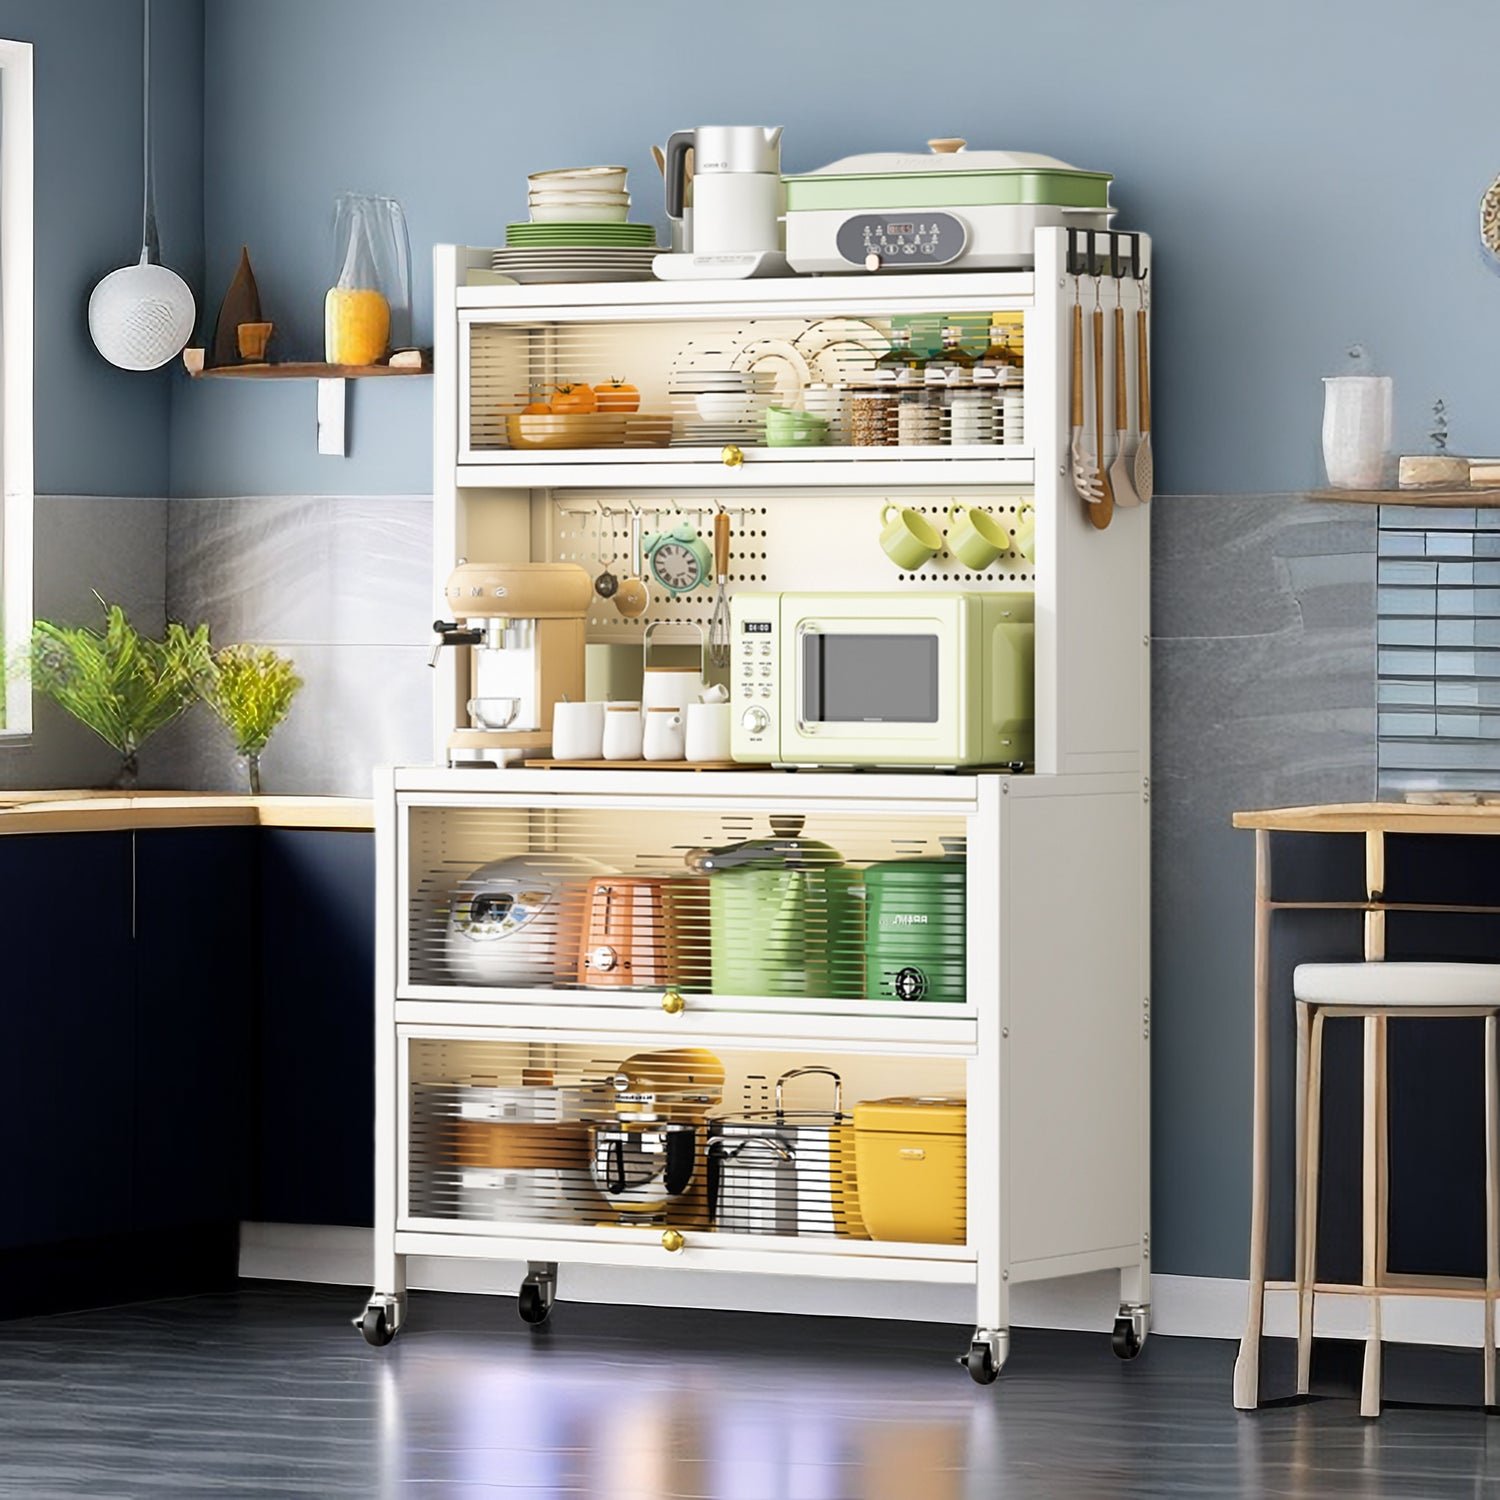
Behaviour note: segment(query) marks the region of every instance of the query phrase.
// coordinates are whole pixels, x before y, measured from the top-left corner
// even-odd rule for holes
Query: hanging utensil
[[[179,275],[159,263],[160,252],[154,196],[150,112],[150,0],[143,0],[143,198],[142,249],[139,263],[113,271],[95,286],[88,304],[89,333],[102,356],[118,367],[131,370],[157,369],[178,355],[191,337],[197,310],[191,289]]]
[[[1097,529],[1106,529],[1112,519],[1114,499],[1105,465],[1104,426],[1104,398],[1103,311],[1099,299],[1099,279],[1095,278],[1096,304],[1093,315],[1093,359],[1095,438],[1095,472],[1099,488],[1097,501],[1089,507],[1087,515]]]
[[[1145,280],[1141,281],[1141,305],[1136,312],[1136,328],[1138,379],[1139,442],[1134,457],[1134,488],[1142,503],[1150,502],[1154,492],[1154,467],[1150,436],[1150,383],[1148,353],[1148,301]]]
[[[1114,311],[1114,398],[1116,441],[1116,456],[1108,475],[1116,505],[1130,508],[1141,503],[1134,489],[1132,475],[1133,467],[1126,455],[1128,427],[1125,342],[1126,320],[1120,297],[1120,282],[1116,279],[1117,305]]]
[[[1091,508],[1098,498],[1098,489],[1094,468],[1085,449],[1083,433],[1084,414],[1083,317],[1081,305],[1075,296],[1072,333],[1071,422],[1072,435],[1071,456],[1071,477],[1076,492]],[[1077,281],[1075,277],[1075,295],[1077,290]]]
[[[714,567],[717,584],[717,594],[710,625],[709,652],[711,664],[720,669],[728,667],[730,656],[730,619],[727,594],[729,554],[730,516],[722,509],[715,515],[713,526]]]
[[[632,507],[631,528],[631,575],[621,581],[618,590],[613,597],[613,601],[620,614],[628,618],[638,618],[646,612],[650,603],[650,592],[643,578],[642,527],[640,512]]]

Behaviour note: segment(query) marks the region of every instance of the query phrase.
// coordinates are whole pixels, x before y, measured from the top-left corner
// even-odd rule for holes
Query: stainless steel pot
[[[594,1122],[590,1127],[590,1174],[595,1187],[625,1223],[650,1223],[664,1220],[667,1207],[688,1192],[695,1172],[698,1146],[698,1125],[654,1118],[624,1117],[615,1120]]]
[[[709,1121],[707,1149],[709,1206],[715,1228],[727,1232],[782,1235],[867,1238],[859,1212],[854,1173],[854,1144],[851,1118],[842,1112],[842,1079],[830,1068],[815,1066],[790,1070],[775,1081],[775,1109]],[[783,1088],[790,1079],[818,1074],[834,1080],[833,1111],[786,1111]]]

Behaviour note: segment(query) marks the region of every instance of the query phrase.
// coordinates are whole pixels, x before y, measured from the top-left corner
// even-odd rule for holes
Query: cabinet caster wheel
[[[1144,1336],[1131,1317],[1121,1315],[1114,1323],[1111,1339],[1111,1345],[1113,1352],[1117,1358],[1128,1361],[1137,1357],[1143,1348]]]
[[[366,1309],[359,1323],[361,1333],[366,1342],[373,1347],[384,1347],[392,1341],[395,1331],[389,1319],[385,1307],[373,1306]]]
[[[552,1297],[546,1294],[540,1285],[531,1281],[526,1281],[520,1286],[518,1308],[521,1319],[528,1324],[537,1325],[546,1321],[552,1309]]]
[[[959,1362],[966,1367],[971,1378],[976,1384],[985,1385],[993,1383],[997,1378],[999,1372],[990,1345],[986,1342],[975,1342]]]

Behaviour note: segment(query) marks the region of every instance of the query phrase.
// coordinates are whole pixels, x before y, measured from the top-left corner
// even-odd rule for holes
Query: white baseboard
[[[825,1314],[967,1324],[973,1321],[973,1294],[963,1287],[851,1282],[808,1278],[737,1276],[732,1305],[741,1310],[796,1314]],[[248,1223],[241,1227],[240,1273],[243,1277],[351,1286],[351,1314],[369,1289],[373,1257],[371,1230],[342,1227]],[[578,1302],[714,1309],[726,1305],[724,1278],[712,1272],[658,1271],[563,1265],[559,1273],[559,1295]],[[1238,1339],[1244,1328],[1247,1282],[1237,1279],[1155,1274],[1152,1278],[1152,1331],[1159,1335]],[[1103,1332],[1110,1329],[1119,1299],[1119,1275],[1105,1272],[1017,1286],[1011,1296],[1014,1326]],[[1382,1336],[1389,1342],[1461,1347],[1483,1346],[1483,1304],[1474,1300],[1388,1293],[1382,1297]],[[520,1264],[416,1256],[408,1261],[408,1285],[420,1289],[514,1295],[525,1268]],[[1316,1304],[1318,1337],[1363,1340],[1369,1327],[1369,1300],[1357,1295],[1320,1293]],[[1268,1337],[1295,1337],[1297,1317],[1295,1295],[1277,1289],[1267,1294],[1265,1328]]]

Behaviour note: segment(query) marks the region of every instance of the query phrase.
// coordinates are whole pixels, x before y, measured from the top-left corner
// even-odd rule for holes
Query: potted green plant
[[[96,594],[105,615],[102,631],[38,620],[33,627],[29,663],[32,685],[117,750],[122,760],[114,786],[132,790],[138,782],[138,751],[151,735],[178,717],[198,698],[201,681],[212,664],[207,626],[189,630],[177,622],[169,623],[162,641],[141,636],[118,604],[109,604]]]
[[[295,673],[293,662],[272,649],[243,644],[227,646],[212,656],[208,672],[201,678],[201,695],[234,737],[236,754],[244,760],[251,795],[260,795],[260,758],[273,732],[285,718],[303,682]]]

